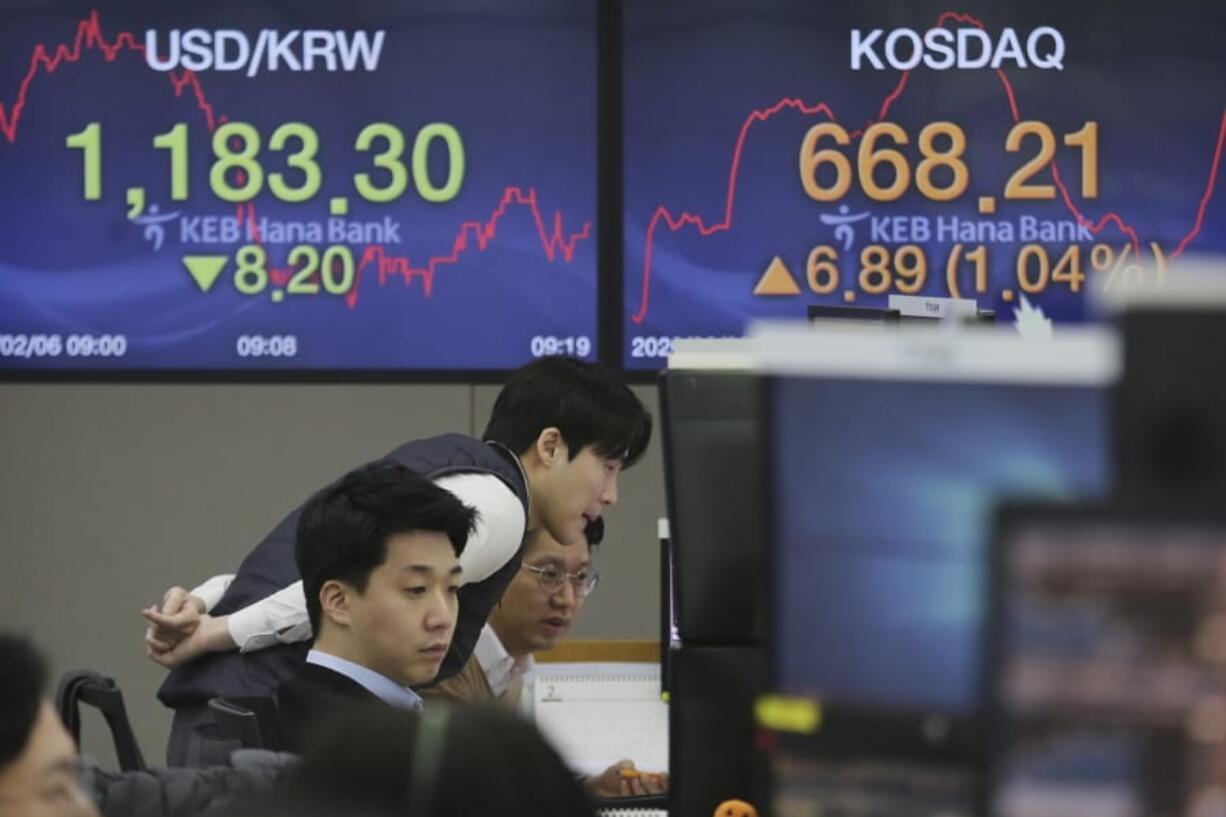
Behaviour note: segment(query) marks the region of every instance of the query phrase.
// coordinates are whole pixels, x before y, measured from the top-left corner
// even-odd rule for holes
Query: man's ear
[[[352,595],[357,592],[352,586],[339,580],[332,579],[324,582],[320,589],[319,596],[322,616],[327,618],[336,624],[345,627],[351,626],[351,606]]]
[[[559,429],[552,426],[542,430],[536,440],[534,447],[535,454],[542,464],[549,466],[560,459],[565,459],[566,453],[566,446]]]

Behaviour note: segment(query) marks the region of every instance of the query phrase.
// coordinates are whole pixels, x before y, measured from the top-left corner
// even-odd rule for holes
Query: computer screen
[[[555,0],[387,3],[381,0],[112,3],[64,1],[6,4],[0,54],[0,373],[244,372],[507,370],[547,353],[596,357],[596,3]]]
[[[896,294],[968,298],[1010,324],[1024,300],[1060,322],[1081,322],[1090,316],[1088,295],[1162,277],[1184,254],[1226,251],[1220,172],[1226,143],[1224,100],[1226,6],[1218,0],[1088,0],[1063,4],[1013,0],[955,3],[938,0],[878,0],[858,3],[803,0],[626,0],[624,8],[624,358],[627,369],[658,369],[678,337],[741,335],[751,318],[803,316],[807,304],[883,307]]]
[[[1146,513],[1115,508],[1005,508],[996,535],[991,685],[993,701],[987,813],[996,817],[1126,817],[1221,814],[1223,807],[1223,771],[1226,767],[1226,692],[1222,671],[1226,658],[1226,518]]]
[[[1191,292],[1185,297],[1201,299],[1193,309],[1186,304],[1137,304],[1127,309],[1119,319],[1126,366],[1120,382],[1116,431],[1120,493],[1125,496],[1159,497],[1167,503],[1214,502],[1226,494],[1226,417],[1220,408],[1226,403],[1226,379],[1222,378],[1219,356],[1203,351],[1221,348],[1226,342],[1226,301],[1221,294]],[[1221,281],[1222,266],[1215,263],[1208,274]]]
[[[793,332],[782,337],[783,354],[798,362],[771,379],[767,481],[771,497],[773,685],[779,692],[816,697],[834,720],[847,711],[917,717],[938,744],[951,724],[975,714],[980,704],[980,665],[988,536],[993,508],[1004,497],[1072,499],[1100,496],[1109,488],[1111,473],[1107,385],[1115,374],[1084,348],[1065,347],[1058,341],[1031,345],[1002,331],[863,330]]]
[[[709,370],[668,370],[660,381],[666,493],[674,560],[673,568],[677,626],[682,641],[688,644],[729,645],[760,643],[765,631],[766,609],[762,598],[764,554],[763,500],[758,479],[761,457],[760,428],[761,380],[749,371]]]
[[[1084,387],[905,381],[782,379],[773,386],[775,479],[777,680],[784,690],[812,690],[827,698],[968,713],[975,705],[975,668],[987,523],[996,500],[1005,496],[1073,498],[1098,495],[1108,483],[1106,401],[1102,389]]]

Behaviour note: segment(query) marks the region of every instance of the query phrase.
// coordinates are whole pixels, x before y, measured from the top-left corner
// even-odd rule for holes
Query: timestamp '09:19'
[[[592,352],[592,342],[590,337],[584,335],[576,336],[567,336],[539,335],[531,338],[530,345],[530,354],[535,358],[556,355],[567,355],[579,357],[586,357]]]

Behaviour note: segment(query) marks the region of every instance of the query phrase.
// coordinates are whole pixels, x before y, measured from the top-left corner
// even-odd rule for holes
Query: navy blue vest
[[[311,642],[276,646],[242,655],[236,651],[208,654],[171,671],[157,695],[168,707],[177,708],[205,702],[210,698],[274,694],[278,685],[294,676],[303,663]],[[451,434],[404,444],[385,457],[433,480],[452,473],[489,473],[501,479],[523,503],[527,517],[528,491],[518,461],[507,449],[461,435]],[[293,547],[301,506],[288,515],[244,560],[235,578],[211,614],[218,616],[235,612],[299,580]],[[508,563],[484,580],[459,588],[459,615],[452,643],[440,670],[438,681],[456,674],[469,659],[483,625],[521,565],[523,531],[519,531],[522,546]]]

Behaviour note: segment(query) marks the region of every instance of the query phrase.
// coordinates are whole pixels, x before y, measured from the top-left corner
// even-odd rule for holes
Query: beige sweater
[[[495,697],[485,673],[475,657],[471,657],[460,672],[445,681],[427,688],[414,690],[424,698],[441,699],[465,705],[481,705],[495,700],[514,711],[518,706],[523,684],[522,677],[518,675],[502,696]]]

